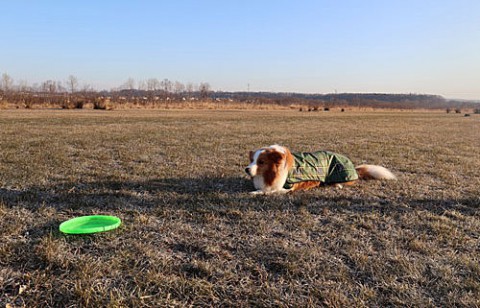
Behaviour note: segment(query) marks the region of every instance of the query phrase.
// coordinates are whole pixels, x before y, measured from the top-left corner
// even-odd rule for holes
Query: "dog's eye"
[[[264,161],[262,160],[260,160],[256,163],[259,165],[263,165],[264,163]]]

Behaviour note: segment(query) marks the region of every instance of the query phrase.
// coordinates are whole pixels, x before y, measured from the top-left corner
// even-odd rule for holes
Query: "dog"
[[[253,194],[262,194],[285,193],[309,189],[320,186],[329,185],[333,185],[337,187],[343,187],[343,185],[351,185],[360,180],[367,180],[371,179],[380,180],[395,180],[396,176],[386,168],[378,165],[361,165],[356,167],[346,156],[328,151],[324,151],[297,153],[293,153],[286,147],[278,145],[273,145],[249,152],[250,163],[244,170],[251,178],[256,191],[250,192]]]

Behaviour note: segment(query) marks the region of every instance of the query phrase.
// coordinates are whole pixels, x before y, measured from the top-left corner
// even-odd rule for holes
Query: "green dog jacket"
[[[294,160],[294,167],[289,172],[283,188],[288,189],[293,188],[293,184],[308,181],[319,181],[326,184],[341,183],[356,180],[359,178],[352,161],[345,156],[327,151],[316,151],[318,152],[306,153],[292,153]]]

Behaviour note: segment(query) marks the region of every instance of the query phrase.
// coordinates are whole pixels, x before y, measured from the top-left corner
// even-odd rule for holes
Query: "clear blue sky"
[[[480,99],[480,0],[431,0],[285,1],[281,0],[207,1],[195,0],[149,1],[40,1],[0,1],[0,74],[8,73],[15,81],[25,80],[32,84],[49,79],[65,81],[69,75],[75,75],[81,84],[90,84],[98,89],[108,89],[119,86],[131,77],[137,81],[152,78],[176,80],[185,83],[209,82],[214,90],[238,90],[267,91],[315,93],[350,92],[422,93],[438,94],[451,98]]]

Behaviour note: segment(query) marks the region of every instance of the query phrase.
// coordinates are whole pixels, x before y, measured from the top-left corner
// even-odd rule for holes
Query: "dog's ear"
[[[275,163],[275,164],[279,164],[282,160],[283,158],[283,154],[277,151],[271,151],[268,155],[269,159]]]

